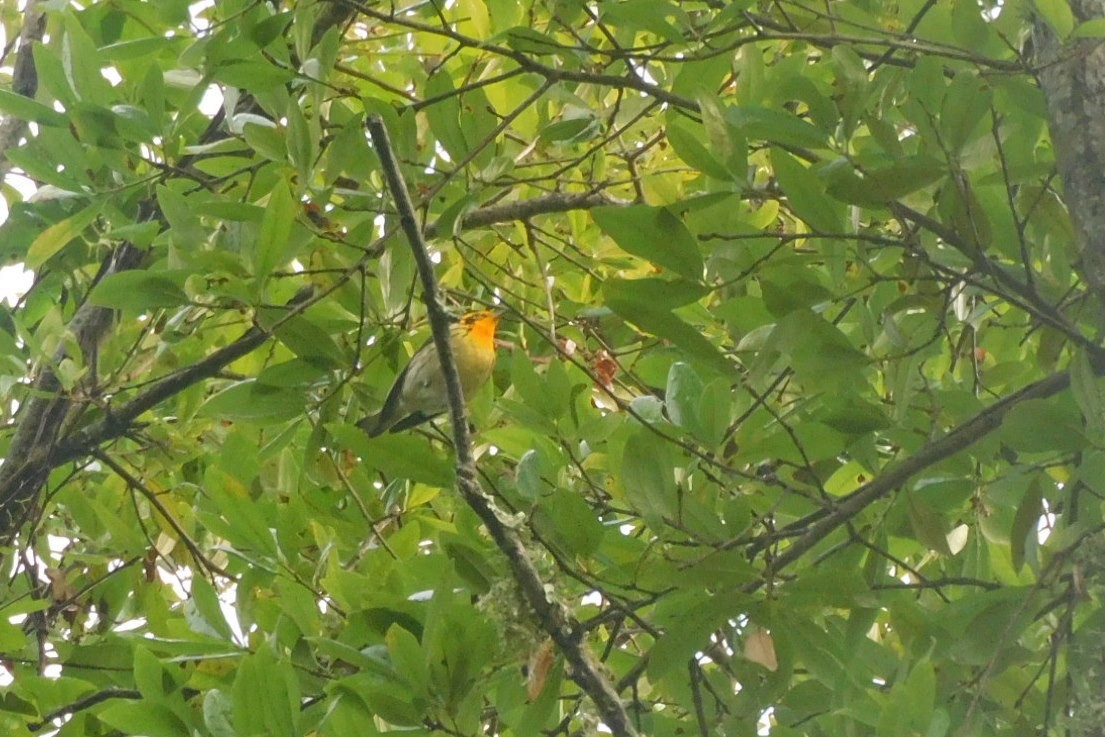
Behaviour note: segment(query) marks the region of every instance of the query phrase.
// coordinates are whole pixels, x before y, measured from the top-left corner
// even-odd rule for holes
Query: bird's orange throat
[[[473,341],[486,350],[494,350],[494,338],[499,317],[494,314],[488,314],[480,317],[471,324],[470,331],[470,335]]]

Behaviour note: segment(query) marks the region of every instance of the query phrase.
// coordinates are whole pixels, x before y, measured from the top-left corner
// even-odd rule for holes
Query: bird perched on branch
[[[356,424],[373,438],[387,431],[396,432],[414,427],[448,410],[448,398],[445,380],[437,350],[432,339],[415,352],[408,364],[395,381],[380,411],[361,420]],[[450,343],[465,398],[471,397],[490,378],[496,358],[494,338],[500,317],[498,313],[484,310],[466,314],[450,327]]]

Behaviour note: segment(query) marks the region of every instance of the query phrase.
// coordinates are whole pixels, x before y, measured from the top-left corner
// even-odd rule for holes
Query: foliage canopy
[[[1048,109],[1022,45],[1031,25],[1026,2],[740,2],[451,0],[409,3],[120,0],[4,11],[14,61],[11,89],[0,90],[7,217],[0,238],[4,258],[34,271],[34,286],[0,317],[5,460],[0,475],[6,585],[0,595],[0,731],[12,735],[176,735],[591,734],[606,716],[562,640],[620,695],[629,721],[619,734],[828,735],[1024,735],[1077,727],[1100,655],[1105,424],[1100,301],[1085,284],[1048,133]],[[495,303],[506,311],[496,377],[470,404],[480,476],[572,630],[553,643],[488,529],[457,493],[449,439],[437,429],[367,439],[353,424],[379,405],[396,373],[428,333],[413,261],[364,127],[367,115],[382,116],[426,228],[450,309]],[[1082,21],[1063,0],[1038,0],[1036,22],[1071,44],[1101,36],[1101,20]]]

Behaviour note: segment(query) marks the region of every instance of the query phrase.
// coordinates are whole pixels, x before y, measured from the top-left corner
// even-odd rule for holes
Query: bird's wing
[[[400,373],[395,380],[380,411],[361,420],[358,425],[372,437],[377,436],[390,429],[395,420],[399,418],[402,401],[403,388],[413,361],[411,361]]]

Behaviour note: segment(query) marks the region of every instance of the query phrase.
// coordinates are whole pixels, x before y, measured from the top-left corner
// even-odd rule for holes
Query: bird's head
[[[487,349],[493,350],[496,328],[501,316],[498,311],[488,310],[482,310],[464,314],[460,320],[460,324],[478,345]]]

